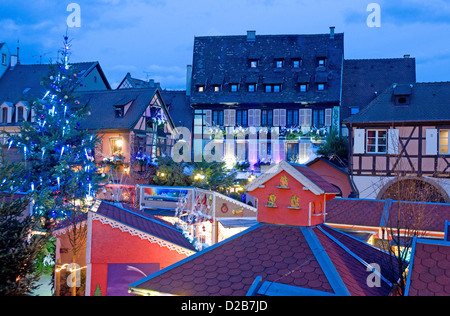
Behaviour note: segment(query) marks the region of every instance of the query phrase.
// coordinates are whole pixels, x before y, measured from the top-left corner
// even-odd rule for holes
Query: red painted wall
[[[113,229],[110,225],[100,223],[99,221],[92,221],[92,228],[91,255],[91,267],[92,271],[91,278],[90,294],[93,296],[98,284],[99,285],[103,296],[107,295],[108,264],[119,263],[159,263],[160,270],[187,257],[186,255],[180,254],[176,251],[151,243],[147,240],[142,240],[136,236],[131,236],[128,232],[123,232],[117,228]]]
[[[258,199],[258,211],[257,218],[259,222],[286,225],[301,226],[318,225],[324,223],[324,216],[309,216],[310,201],[314,203],[314,213],[317,214],[323,213],[326,204],[324,198],[327,200],[334,198],[334,195],[322,195],[318,196],[310,191],[304,191],[304,186],[283,170],[264,184],[264,188],[258,188],[251,192],[251,195]],[[295,194],[299,199],[299,209],[290,209],[291,199]],[[276,207],[267,207],[270,194],[275,194],[276,198]],[[287,176],[289,189],[279,188],[282,176]]]
[[[308,166],[323,178],[340,189],[342,193],[342,198],[347,198],[353,190],[348,176],[342,172],[331,166],[327,163],[320,160]]]

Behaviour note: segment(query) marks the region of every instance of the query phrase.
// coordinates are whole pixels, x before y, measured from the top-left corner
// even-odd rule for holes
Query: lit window
[[[283,68],[283,60],[276,60],[275,62],[276,68]]]
[[[238,85],[236,84],[232,84],[231,87],[231,92],[238,92]]]
[[[317,63],[318,61],[318,66],[325,66],[326,64],[326,58],[318,58]]]
[[[198,92],[204,92],[204,86],[198,86],[197,89]]]
[[[111,153],[114,154],[119,154],[123,153],[123,147],[124,143],[122,138],[111,138],[110,141],[111,149]]]
[[[317,89],[320,91],[324,91],[325,89],[325,84],[321,83],[320,82],[317,86]]]
[[[265,87],[265,91],[266,93],[270,93],[272,92],[277,93],[281,92],[281,85],[277,84],[278,85],[266,85]]]
[[[307,84],[300,84],[300,92],[307,92],[308,86]]]
[[[256,84],[249,84],[248,87],[248,92],[255,92],[256,90]]]
[[[216,85],[213,87],[214,91],[215,92],[220,92],[220,86],[218,85]]]
[[[440,154],[450,154],[449,147],[449,134],[450,130],[442,130],[440,131],[439,142],[439,150]]]
[[[292,68],[300,68],[301,62],[301,60],[299,59],[295,59],[291,62],[293,62],[292,66],[294,67]]]
[[[257,68],[258,66],[258,60],[254,59],[256,60],[250,60],[250,68]]]
[[[387,151],[387,131],[385,130],[368,130],[367,133],[367,153],[386,153]]]
[[[350,108],[351,114],[351,115],[355,115],[355,114],[359,113],[360,110],[359,107],[352,107]]]

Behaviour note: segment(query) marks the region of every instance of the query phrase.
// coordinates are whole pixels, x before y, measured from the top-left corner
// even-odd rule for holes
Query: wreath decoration
[[[223,204],[221,208],[221,212],[225,214],[226,213],[228,212],[228,208],[226,204]]]

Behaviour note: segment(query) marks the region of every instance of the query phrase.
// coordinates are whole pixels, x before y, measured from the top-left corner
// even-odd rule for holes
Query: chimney
[[[256,31],[247,31],[247,42],[255,42],[256,38]]]
[[[192,73],[192,65],[187,65],[186,83],[186,96],[190,96],[191,95],[191,91]]]
[[[410,58],[410,55],[409,54],[405,54],[404,57],[405,58]]]
[[[335,29],[335,27],[333,26],[331,27],[330,28],[330,39],[334,39]]]

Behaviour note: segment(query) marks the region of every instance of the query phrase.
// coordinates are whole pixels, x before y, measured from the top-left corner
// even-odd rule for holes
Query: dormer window
[[[230,89],[231,92],[238,92],[238,84],[231,84]]]
[[[255,92],[256,90],[256,84],[249,84],[248,87],[248,92]]]
[[[278,59],[276,60],[275,61],[275,67],[278,68],[283,68],[283,61],[282,59]]]
[[[408,105],[409,103],[409,97],[407,96],[397,96],[396,99],[396,104],[399,105]]]
[[[293,59],[292,62],[292,67],[295,68],[300,68],[301,64],[301,59]]]
[[[266,85],[265,88],[265,92],[268,93],[277,93],[281,92],[281,85],[277,84],[272,84],[274,85]]]
[[[197,92],[202,93],[205,91],[205,86],[201,85],[202,86],[197,86]]]
[[[120,118],[124,117],[124,113],[125,111],[124,106],[116,106],[115,112],[115,116],[116,118]]]
[[[216,93],[221,91],[221,86],[219,85],[214,85],[213,87],[213,91]]]
[[[7,107],[3,107],[2,110],[2,122],[3,124],[7,124],[8,122],[8,109]]]
[[[255,59],[251,59],[249,62],[249,67],[252,68],[258,68],[259,62],[259,60]]]
[[[23,122],[24,120],[24,108],[22,107],[18,107],[17,110],[18,111],[17,114],[17,122]]]
[[[412,93],[412,85],[394,85],[394,89],[395,105],[402,106],[404,106],[409,105],[410,101],[410,97]]]
[[[299,91],[302,92],[307,92],[308,90],[308,84],[304,83],[302,84],[300,84],[299,87]]]
[[[326,65],[326,59],[325,57],[321,57],[317,59],[317,65],[320,67],[325,67]]]
[[[320,91],[324,91],[325,89],[325,84],[323,83],[319,83],[317,86],[317,90]]]

